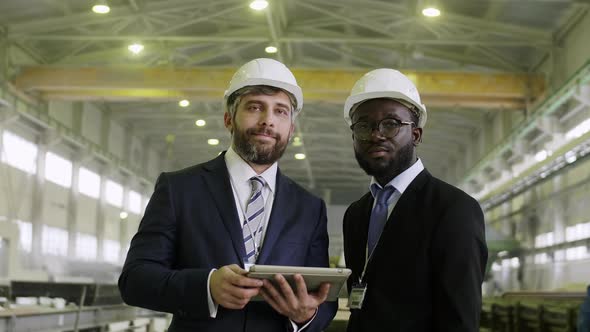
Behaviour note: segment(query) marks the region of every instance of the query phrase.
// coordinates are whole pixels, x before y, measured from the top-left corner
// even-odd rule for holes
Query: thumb
[[[240,275],[244,275],[248,273],[248,271],[241,268],[239,265],[235,264],[232,264],[228,266],[231,271],[235,273]]]

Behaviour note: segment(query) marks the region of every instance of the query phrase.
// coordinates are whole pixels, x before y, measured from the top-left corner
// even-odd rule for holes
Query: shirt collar
[[[405,191],[410,184],[415,178],[424,168],[423,164],[419,157],[418,160],[411,166],[403,172],[391,180],[386,186],[393,186],[401,195]],[[376,197],[377,189],[382,189],[380,185],[377,182],[374,177],[372,177],[369,189],[374,198]]]
[[[249,179],[254,176],[258,175],[247,162],[242,159],[234,150],[231,146],[225,154],[225,161],[230,175],[234,181],[239,183],[246,182],[249,184]],[[273,193],[275,192],[276,182],[276,177],[279,163],[275,162],[269,168],[259,175],[263,177],[267,185]]]

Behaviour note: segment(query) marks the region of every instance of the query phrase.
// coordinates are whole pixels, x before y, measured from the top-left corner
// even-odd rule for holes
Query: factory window
[[[67,255],[68,241],[68,232],[64,229],[43,225],[42,238],[42,253],[48,255],[65,256]]]
[[[99,198],[100,192],[100,186],[101,180],[99,175],[83,167],[80,167],[79,172],[79,192],[93,198]]]
[[[520,265],[520,261],[518,257],[515,257],[511,258],[503,259],[501,262],[503,268],[518,268]]]
[[[140,214],[141,212],[141,195],[138,193],[134,191],[129,191],[129,207],[128,207],[130,211],[136,214]]]
[[[88,234],[81,233],[77,233],[76,246],[76,257],[82,260],[91,261],[96,260],[97,256],[97,240],[95,236]]]
[[[122,207],[123,193],[123,187],[118,183],[114,182],[110,180],[107,180],[106,185],[106,199],[107,203],[117,207]]]
[[[566,254],[565,250],[562,249],[554,251],[554,255],[553,260],[556,261],[563,261],[565,259],[566,255]]]
[[[103,256],[105,261],[113,263],[118,263],[119,261],[120,245],[118,241],[110,240],[105,240],[104,243]]]
[[[45,167],[45,178],[49,181],[53,182],[61,186],[68,188],[71,186],[72,168],[72,162],[58,155],[51,152],[47,152],[46,156]]]
[[[20,248],[24,251],[30,253],[32,249],[32,226],[31,222],[22,221],[20,220],[16,220],[16,223],[18,227],[19,231],[19,236]]]
[[[566,249],[565,259],[569,261],[573,260],[577,260],[584,259],[590,256],[587,250],[586,246],[576,246],[578,247],[574,247]]]
[[[568,242],[577,240],[590,238],[590,222],[586,223],[581,223],[576,225],[570,226],[566,228],[566,241],[569,241]]]
[[[554,234],[553,232],[549,232],[547,233],[541,234],[536,236],[535,239],[535,246],[536,248],[540,248],[550,246],[554,244]]]
[[[1,155],[1,160],[7,164],[33,175],[36,171],[37,156],[38,150],[35,144],[24,139],[8,131],[4,131],[3,136]]]
[[[534,259],[534,263],[537,264],[545,264],[549,262],[549,258],[547,254],[548,253],[538,253],[540,254],[535,254]]]
[[[580,137],[589,131],[590,131],[590,119],[587,119],[566,133],[566,139],[571,140]]]

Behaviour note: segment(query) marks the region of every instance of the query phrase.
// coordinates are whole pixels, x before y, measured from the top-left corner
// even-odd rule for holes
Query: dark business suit
[[[216,318],[210,318],[207,299],[207,279],[211,269],[230,264],[244,265],[245,251],[242,232],[230,183],[228,172],[223,154],[211,161],[172,173],[162,173],[158,179],[155,188],[137,233],[134,237],[119,281],[119,287],[124,301],[128,304],[174,314],[169,331],[285,331],[290,329],[290,322],[286,317],[276,313],[266,302],[251,302],[242,310],[230,310],[219,306]],[[328,240],[325,204],[322,200],[312,195],[278,171],[273,206],[264,241],[257,263],[261,264],[328,267]],[[337,309],[337,302],[327,302],[321,305],[317,315],[306,331],[321,331],[333,318]]]
[[[411,183],[399,199],[389,218],[368,265],[364,280],[367,284],[367,292],[362,309],[352,309],[348,327],[348,332],[373,331],[417,332],[424,331],[478,331],[481,305],[481,286],[487,259],[487,247],[485,242],[483,213],[477,201],[458,189],[430,175],[427,170],[423,170]],[[348,281],[349,292],[353,281],[357,281],[364,268],[369,220],[374,200],[371,194],[367,193],[359,200],[350,205],[345,214],[343,227],[346,265],[354,271]]]

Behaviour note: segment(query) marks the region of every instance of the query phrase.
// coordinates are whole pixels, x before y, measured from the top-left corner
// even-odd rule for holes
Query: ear
[[[228,113],[230,112],[225,112],[224,115],[224,124],[226,128],[231,132],[229,133],[233,133],[233,123],[232,116]]]
[[[422,141],[422,139],[423,129],[418,127],[414,127],[412,130],[413,141],[413,145],[416,146],[418,146]]]

